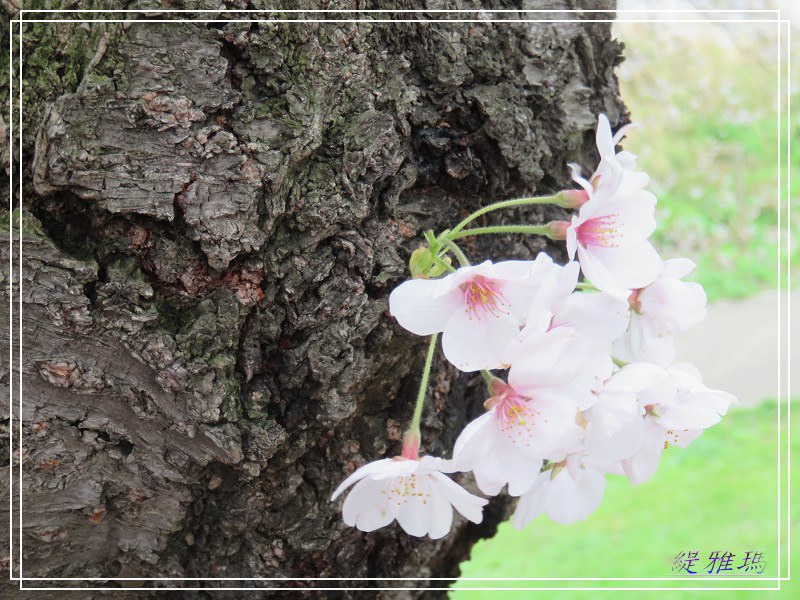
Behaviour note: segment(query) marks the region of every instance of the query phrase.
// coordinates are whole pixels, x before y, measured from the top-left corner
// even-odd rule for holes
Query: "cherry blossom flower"
[[[418,335],[429,335],[443,331],[442,346],[446,358],[463,372],[503,367],[502,353],[509,343],[515,339],[526,320],[530,306],[541,282],[556,266],[548,256],[542,253],[533,261],[507,261],[494,263],[487,261],[479,265],[461,268],[457,271],[440,279],[413,279],[400,285],[390,295],[390,312],[404,328]]]
[[[578,264],[571,262],[549,277],[556,283],[550,283],[546,293],[540,293],[531,308],[530,314],[517,342],[510,345],[504,356],[507,363],[512,365],[515,356],[521,352],[521,345],[530,343],[527,338],[560,328],[566,328],[578,337],[571,349],[574,358],[583,365],[562,391],[578,403],[581,411],[592,405],[605,380],[612,374],[613,366],[610,352],[611,343],[625,331],[629,319],[627,302],[601,292],[573,292],[578,270],[569,268]]]
[[[426,455],[419,460],[412,460],[402,457],[388,458],[368,463],[357,470],[341,483],[331,497],[332,502],[351,485],[355,484],[342,505],[343,520],[347,525],[356,527],[362,531],[369,532],[388,525],[396,519],[401,527],[410,535],[421,537],[427,534],[433,539],[441,538],[450,531],[453,515],[453,507],[473,523],[481,523],[483,516],[483,508],[488,501],[468,492],[444,474],[456,470],[449,466],[451,462]]]
[[[627,379],[625,385],[636,395],[638,404],[644,414],[642,421],[633,421],[633,427],[641,427],[642,445],[637,452],[622,461],[622,466],[632,484],[637,485],[649,479],[657,469],[662,451],[670,445],[685,447],[700,435],[704,429],[717,423],[736,399],[728,393],[708,388],[703,384],[699,374],[694,367],[685,363],[675,364],[666,369],[647,363],[633,363],[624,367]],[[629,435],[636,434],[629,428]]]
[[[589,182],[576,175],[575,179],[585,187],[590,199],[580,207],[578,215],[573,216],[570,224],[565,231],[568,255],[573,258],[577,255],[583,274],[600,290],[618,298],[626,299],[632,289],[644,287],[654,281],[661,267],[661,260],[648,239],[655,227],[654,212],[656,200],[652,194],[644,189],[639,178],[622,172],[622,168],[614,162],[609,162],[608,170],[611,174],[595,192]]]
[[[695,268],[695,264],[687,259],[674,259],[666,261],[658,278],[647,287],[633,291],[629,298],[631,310],[630,324],[626,332],[614,345],[614,355],[625,362],[646,361],[665,366],[674,361],[675,353],[674,334],[683,331],[702,320],[706,314],[706,293],[698,283],[680,281]]]
[[[544,459],[561,460],[580,443],[585,431],[577,422],[578,405],[565,391],[581,368],[583,353],[575,346],[582,343],[574,332],[565,327],[534,337],[530,337],[520,349],[519,356],[510,369],[507,384],[496,378],[491,385],[493,396],[484,404],[489,411],[470,423],[456,441],[453,461],[460,470],[472,470],[479,488],[487,495],[496,495],[507,483],[509,495],[520,495],[529,488]]]
[[[566,524],[584,520],[598,508],[603,496],[606,482],[604,472],[593,465],[590,458],[577,453],[568,455],[562,462],[548,464],[545,470],[538,474],[532,487],[521,496],[512,519],[513,526],[519,530],[543,513],[555,522]]]

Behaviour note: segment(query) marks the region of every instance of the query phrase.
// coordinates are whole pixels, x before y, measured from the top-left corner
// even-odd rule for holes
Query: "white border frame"
[[[778,360],[778,577],[671,577],[671,578],[460,578],[461,581],[760,581],[777,583],[776,587],[473,587],[453,591],[781,591],[781,582],[791,580],[791,403],[789,401],[791,338],[787,335],[786,366],[786,387],[781,376],[783,366],[783,312],[781,303],[783,267],[781,237],[783,171],[782,148],[786,134],[786,243],[791,241],[791,117],[784,133],[781,95],[786,92],[787,115],[791,116],[790,70],[791,21],[781,18],[780,10],[672,9],[589,10],[537,9],[537,10],[373,9],[373,10],[319,9],[21,9],[16,19],[9,19],[9,156],[11,165],[14,157],[14,26],[19,37],[18,148],[22,149],[22,23],[145,23],[210,22],[252,23],[268,20],[275,23],[313,22],[356,23],[356,22],[389,22],[389,23],[776,23],[778,27],[778,297],[779,359]],[[16,316],[18,326],[19,434],[20,465],[18,474],[18,576],[14,576],[14,231],[11,211],[9,220],[9,580],[19,582],[19,590],[31,591],[393,591],[451,590],[450,587],[345,588],[345,587],[24,587],[25,581],[353,581],[354,578],[34,578],[22,576],[22,151],[18,165],[19,219],[19,302]],[[741,14],[770,15],[772,18],[686,19],[686,18],[580,19],[495,19],[496,18],[446,19],[446,18],[422,19],[422,18],[129,19],[25,18],[25,14],[196,14],[235,15],[301,14],[459,14],[459,13],[482,15],[513,13],[545,14],[609,14],[613,16],[620,13],[682,15],[682,14]],[[783,513],[781,399],[785,388],[787,401],[786,509],[787,576],[783,576],[781,526]],[[453,578],[358,578],[362,581],[453,581]],[[14,169],[9,170],[9,211],[14,204]],[[786,252],[786,282],[789,289],[791,283],[791,251]],[[781,90],[784,76],[783,28],[786,27],[786,90]],[[790,310],[786,304],[787,334],[790,326]]]

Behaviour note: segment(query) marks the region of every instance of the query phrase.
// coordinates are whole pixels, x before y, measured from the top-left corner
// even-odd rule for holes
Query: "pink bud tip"
[[[564,190],[558,193],[557,197],[559,205],[565,208],[574,209],[580,208],[585,203],[589,200],[589,196],[585,189],[572,189],[568,190]]]
[[[570,226],[570,223],[566,221],[551,221],[548,225],[548,230],[547,234],[551,239],[556,240],[566,240],[566,235],[567,230]]]

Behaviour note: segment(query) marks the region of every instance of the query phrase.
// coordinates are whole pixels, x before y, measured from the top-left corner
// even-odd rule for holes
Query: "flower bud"
[[[570,223],[567,221],[551,221],[547,226],[548,230],[546,235],[553,240],[566,240],[566,235],[567,230],[570,226]]]
[[[578,209],[589,200],[589,196],[585,189],[571,189],[567,190],[563,190],[556,195],[556,204],[562,207],[570,209]]]

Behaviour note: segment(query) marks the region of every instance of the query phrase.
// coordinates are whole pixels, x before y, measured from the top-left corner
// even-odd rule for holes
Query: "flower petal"
[[[356,527],[362,531],[369,532],[388,525],[394,520],[394,516],[389,509],[381,493],[383,482],[363,478],[349,493],[342,506],[342,514],[345,524]]]
[[[386,458],[379,460],[370,462],[356,470],[339,485],[332,495],[331,501],[333,501],[346,489],[351,485],[365,477],[376,475],[383,473],[393,473],[397,463],[391,459]]]
[[[406,281],[392,291],[389,300],[390,313],[395,317],[402,327],[417,335],[429,335],[442,331],[449,318],[456,312],[464,309],[463,293],[456,288],[436,298],[435,294],[443,287],[444,280],[415,279]]]
[[[442,340],[442,347],[445,357],[458,369],[466,372],[503,367],[503,356],[506,349],[519,333],[519,328],[510,317],[503,315],[496,317],[486,314],[474,319],[466,310],[459,310],[447,321]]]
[[[432,482],[448,500],[457,511],[473,523],[480,523],[483,518],[483,508],[489,501],[469,493],[462,487],[446,476],[438,473],[431,474]]]

